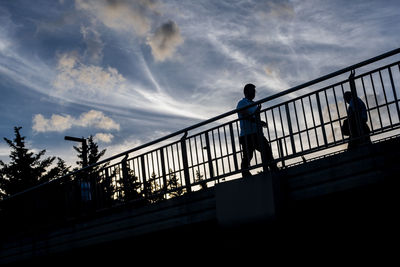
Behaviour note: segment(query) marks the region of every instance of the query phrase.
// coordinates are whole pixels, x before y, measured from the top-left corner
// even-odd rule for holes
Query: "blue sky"
[[[249,82],[256,84],[259,99],[387,51],[400,47],[400,1],[319,1],[315,0],[291,1],[198,0],[194,1],[167,0],[0,0],[0,137],[13,138],[13,126],[22,126],[30,148],[37,150],[46,149],[49,156],[59,156],[72,165],[76,159],[71,143],[63,140],[65,135],[84,136],[94,135],[101,148],[107,148],[110,156],[232,109],[241,98],[243,85]],[[5,142],[0,140],[0,159],[7,161],[9,150]]]

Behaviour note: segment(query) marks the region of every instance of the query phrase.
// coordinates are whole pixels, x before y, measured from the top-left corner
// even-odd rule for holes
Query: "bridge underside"
[[[400,170],[400,138],[393,138],[388,140],[281,170],[276,175],[260,174],[250,178],[221,183],[214,187],[160,203],[138,208],[126,206],[40,232],[15,238],[3,243],[0,255],[0,262],[26,261],[75,263],[79,262],[96,263],[132,260],[148,262],[171,262],[191,258],[193,262],[203,259],[210,259],[214,256],[225,257],[245,256],[255,258],[273,257],[277,253],[309,252],[313,254],[319,251],[338,256],[342,252],[360,248],[375,252],[379,250],[391,253],[391,244],[398,221],[395,216],[398,211],[398,174]]]

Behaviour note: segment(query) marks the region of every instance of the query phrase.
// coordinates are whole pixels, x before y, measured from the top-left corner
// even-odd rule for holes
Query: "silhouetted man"
[[[265,157],[267,161],[273,161],[273,157],[271,149],[267,140],[264,136],[261,127],[265,127],[267,124],[259,119],[259,113],[262,105],[256,105],[240,111],[238,111],[238,116],[240,120],[240,132],[239,141],[243,150],[243,156],[241,166],[243,177],[248,176],[252,176],[248,169],[255,150],[258,150],[261,154],[264,148]],[[252,84],[246,84],[244,88],[244,98],[238,102],[237,109],[243,108],[254,103],[253,100],[255,98],[256,90],[255,91],[256,86]],[[272,170],[276,170],[278,169],[275,163],[270,162],[268,167]]]
[[[370,130],[367,124],[368,119],[366,106],[362,100],[358,96],[356,99],[357,102],[353,101],[352,94],[349,90],[344,93],[344,99],[349,106],[347,112],[348,116],[347,121],[347,125],[344,125],[344,127],[348,127],[348,129],[344,129],[344,134],[350,136],[348,145],[348,149],[352,149],[362,143],[371,143],[369,135]],[[357,126],[357,120],[360,126]]]

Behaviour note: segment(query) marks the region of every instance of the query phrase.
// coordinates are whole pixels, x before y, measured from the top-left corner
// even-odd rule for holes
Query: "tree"
[[[128,167],[127,166],[126,172],[123,172],[123,177],[121,180],[121,182],[123,186],[123,190],[124,192],[123,197],[124,201],[128,201],[135,200],[143,199],[143,196],[141,192],[140,193],[141,184],[138,177],[136,176],[135,172]]]
[[[105,154],[106,150],[107,149],[103,149],[103,150],[99,152],[99,149],[97,143],[93,140],[93,136],[91,134],[90,136],[87,141],[88,141],[88,155],[87,153],[88,161],[88,165],[91,165],[97,163],[101,157]],[[78,158],[81,159],[76,162],[82,169],[83,165],[83,159],[84,155],[83,154],[83,150],[81,147],[73,146],[73,147],[78,153]],[[98,169],[100,168],[95,168]]]
[[[207,183],[205,179],[203,179],[203,175],[201,174],[199,170],[196,170],[196,173],[195,182],[198,182],[201,188],[201,190],[207,189]]]
[[[171,197],[175,197],[183,195],[185,193],[185,189],[183,188],[176,175],[176,173],[173,173],[172,169],[169,170],[170,173],[169,178],[167,181],[167,186],[168,190],[174,190],[168,194]]]
[[[12,140],[5,138],[4,139],[11,149],[10,158],[10,163],[7,164],[0,160],[0,196],[4,197],[12,195],[27,189],[54,179],[66,174],[70,170],[62,159],[58,158],[58,162],[57,165],[49,170],[56,158],[54,157],[41,158],[44,157],[46,150],[43,150],[36,154],[25,147],[25,137],[20,134],[21,127],[14,127],[15,138]]]
[[[146,182],[145,190],[147,191],[147,196],[149,199],[151,203],[156,203],[165,200],[164,194],[164,190],[157,179],[156,178],[156,174],[153,172],[150,178],[151,179]],[[145,194],[146,196],[146,191]]]
[[[95,190],[100,187],[104,190],[104,195],[103,197],[107,196],[107,198],[111,196],[110,201],[112,200],[112,195],[109,194],[113,191],[112,190],[110,180],[105,177],[107,179],[102,179],[100,171],[105,168],[107,164],[101,165],[103,166],[98,165],[93,167],[89,170],[85,170],[77,173],[75,179],[80,182],[81,200],[86,201],[92,200],[92,193],[97,191]],[[89,166],[97,163],[101,157],[106,153],[106,149],[99,152],[98,144],[93,140],[93,136],[88,137],[87,154],[85,155],[82,147],[74,146],[73,147],[78,153],[78,158],[81,159],[77,161],[78,166],[82,168],[87,166],[84,166],[84,157],[87,156],[87,163]],[[76,171],[79,168],[75,168]]]

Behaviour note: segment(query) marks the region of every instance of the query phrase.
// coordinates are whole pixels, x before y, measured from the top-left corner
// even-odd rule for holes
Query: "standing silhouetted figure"
[[[369,135],[370,130],[367,124],[368,119],[366,106],[362,100],[358,96],[354,102],[353,97],[351,91],[346,91],[344,94],[344,99],[348,105],[347,113],[348,115],[347,122],[343,126],[343,131],[344,135],[349,135],[348,149],[354,148],[363,143],[371,143]]]
[[[273,163],[273,155],[269,144],[262,131],[262,127],[266,126],[267,124],[259,119],[259,113],[262,105],[256,105],[237,112],[240,120],[240,132],[239,141],[243,150],[243,156],[241,166],[243,177],[252,175],[251,174],[248,169],[255,150],[257,150],[261,153],[265,153],[265,159],[270,162],[268,167],[272,170],[278,170],[276,163]],[[253,100],[255,98],[256,90],[255,91],[256,86],[252,84],[246,84],[244,88],[244,98],[238,102],[237,109],[243,108],[254,103]]]

